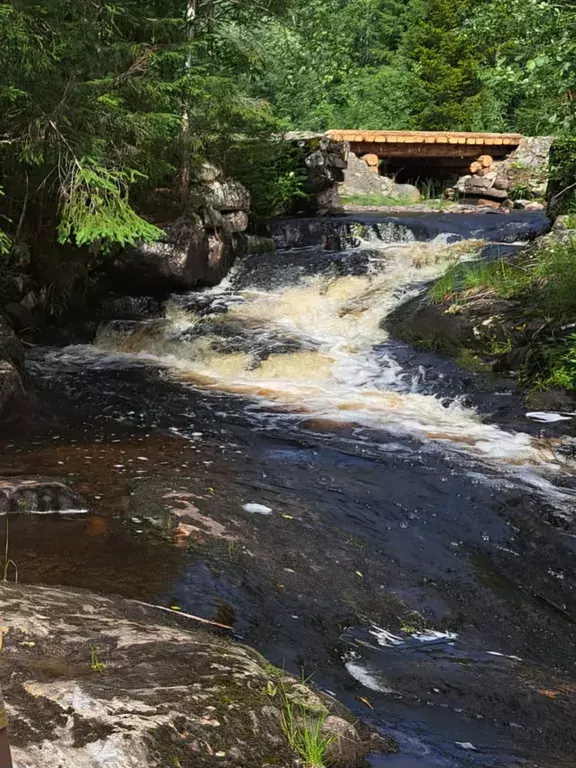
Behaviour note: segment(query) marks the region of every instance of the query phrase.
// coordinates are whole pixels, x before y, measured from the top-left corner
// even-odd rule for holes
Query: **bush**
[[[566,213],[576,213],[576,137],[561,137],[556,139],[551,149],[550,162],[550,213],[555,216]]]
[[[257,216],[264,217],[274,216],[289,212],[290,207],[295,198],[307,196],[304,190],[308,178],[302,150],[281,139],[273,139],[262,137],[254,139],[245,137],[231,144],[225,157],[221,159],[227,173],[242,183],[250,190],[252,197],[252,210]]]

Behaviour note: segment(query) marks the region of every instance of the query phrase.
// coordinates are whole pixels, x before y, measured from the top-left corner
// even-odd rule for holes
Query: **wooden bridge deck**
[[[398,131],[377,131],[329,130],[326,135],[337,141],[346,141],[350,143],[352,151],[357,155],[375,154],[380,157],[411,156],[417,155],[432,157],[475,157],[484,151],[493,156],[506,156],[519,146],[524,137],[517,134],[450,132]]]

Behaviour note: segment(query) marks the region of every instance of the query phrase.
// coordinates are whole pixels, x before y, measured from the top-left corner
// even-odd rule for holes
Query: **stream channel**
[[[575,765],[576,498],[573,465],[560,449],[566,438],[528,420],[511,382],[461,371],[454,363],[389,339],[381,321],[401,302],[418,293],[456,259],[473,257],[483,242],[516,243],[546,229],[543,215],[424,215],[275,223],[271,226],[279,244],[301,246],[244,258],[219,287],[169,298],[162,317],[114,321],[100,327],[93,344],[30,350],[28,364],[42,408],[25,430],[3,431],[0,476],[41,476],[61,479],[83,495],[89,514],[15,516],[10,519],[10,552],[24,582],[69,585],[146,600],[232,625],[234,636],[259,649],[272,663],[307,677],[342,701],[358,717],[398,742],[399,753],[373,757],[374,768],[428,768],[482,766],[566,767]]]

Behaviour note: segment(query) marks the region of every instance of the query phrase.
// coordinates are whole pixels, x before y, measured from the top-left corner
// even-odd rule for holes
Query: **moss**
[[[456,358],[456,362],[459,367],[474,372],[486,372],[490,370],[490,365],[483,360],[473,351],[467,348],[463,348],[458,354]]]

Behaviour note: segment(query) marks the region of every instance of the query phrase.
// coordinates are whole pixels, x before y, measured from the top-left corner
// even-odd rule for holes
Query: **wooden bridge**
[[[488,155],[495,160],[503,159],[512,153],[522,143],[524,136],[516,134],[454,132],[331,130],[326,135],[335,140],[348,142],[352,152],[365,160],[374,171],[396,176],[401,182],[428,175],[442,179],[467,172],[470,163],[482,155]]]
[[[358,155],[374,154],[379,157],[410,156],[445,157],[454,156],[472,158],[485,151],[495,157],[508,155],[519,146],[524,136],[518,134],[405,131],[371,131],[333,130],[326,134],[335,140],[349,142],[353,152]]]

